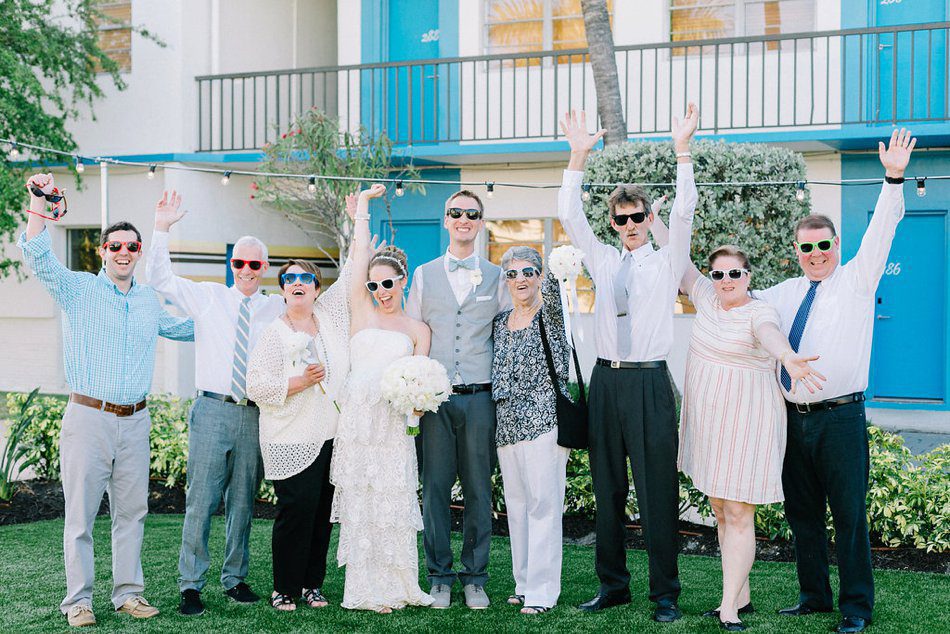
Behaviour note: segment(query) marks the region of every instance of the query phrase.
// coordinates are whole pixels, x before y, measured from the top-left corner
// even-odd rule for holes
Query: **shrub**
[[[24,433],[32,422],[29,409],[39,390],[35,389],[26,398],[19,410],[17,421],[9,421],[7,428],[7,435],[0,458],[0,501],[10,501],[15,491],[14,475],[17,471],[35,466],[36,458],[28,457],[29,447],[22,443]]]
[[[59,478],[60,471],[59,458],[59,441],[62,417],[66,406],[66,399],[61,396],[42,395],[34,398],[23,414],[31,419],[31,423],[24,431],[21,441],[26,450],[25,459],[33,462],[34,473],[41,478],[55,480]],[[28,401],[29,395],[25,393],[8,393],[6,397],[6,407],[9,412],[19,412]]]
[[[693,260],[703,269],[707,255],[717,246],[728,243],[740,245],[749,255],[756,274],[752,278],[755,288],[766,287],[798,274],[791,250],[792,231],[796,220],[809,212],[809,201],[797,201],[795,185],[752,187],[724,185],[712,187],[700,187],[692,240]],[[692,150],[696,182],[724,182],[797,181],[805,179],[805,164],[801,155],[788,149],[759,144],[743,144],[706,141],[693,141]],[[587,164],[585,181],[601,183],[674,183],[676,179],[676,163],[672,143],[631,142],[611,146],[591,157]],[[619,244],[617,234],[610,228],[607,207],[610,188],[594,187],[585,208],[591,226],[598,238],[607,244]],[[672,188],[646,187],[648,194],[653,198],[672,193]],[[659,213],[667,221],[670,205]]]

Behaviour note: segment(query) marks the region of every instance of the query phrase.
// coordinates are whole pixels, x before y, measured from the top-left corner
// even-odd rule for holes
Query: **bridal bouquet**
[[[451,385],[444,367],[438,362],[425,356],[416,355],[398,359],[388,366],[383,373],[381,381],[381,394],[396,411],[407,416],[407,434],[414,436],[419,433],[418,418],[413,415],[417,411],[437,411],[440,405],[448,399],[451,392]]]
[[[570,245],[562,245],[552,250],[548,257],[548,264],[550,272],[560,281],[566,281],[576,278],[582,271],[582,260],[585,254],[578,249]]]

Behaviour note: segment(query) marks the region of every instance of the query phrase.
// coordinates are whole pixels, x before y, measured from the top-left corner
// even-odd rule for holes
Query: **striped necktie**
[[[629,292],[627,287],[629,275],[633,259],[632,253],[624,252],[621,257],[620,267],[615,276],[613,285],[615,305],[617,312],[617,340],[618,360],[625,360],[631,355],[631,317],[629,313]]]
[[[248,354],[248,347],[250,327],[250,307],[251,297],[245,297],[241,303],[236,329],[231,388],[231,395],[238,402],[246,397],[246,377]]]
[[[820,281],[810,281],[810,286],[804,298],[801,303],[790,330],[788,338],[790,346],[797,353],[816,293]],[[781,382],[786,391],[791,391],[791,377],[784,367],[781,368]]]

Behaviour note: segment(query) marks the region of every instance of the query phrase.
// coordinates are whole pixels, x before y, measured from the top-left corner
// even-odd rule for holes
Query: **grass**
[[[652,606],[647,599],[645,552],[632,551],[627,555],[632,574],[633,604],[588,616],[572,606],[589,598],[597,587],[591,547],[565,546],[562,594],[559,606],[547,614],[527,618],[505,604],[505,598],[513,592],[508,541],[503,538],[494,538],[488,592],[493,604],[488,611],[473,612],[455,603],[450,610],[410,608],[388,615],[343,610],[338,604],[342,597],[343,571],[333,563],[323,590],[331,600],[331,607],[313,611],[302,606],[293,614],[276,613],[265,601],[249,607],[227,602],[217,580],[223,548],[224,522],[216,516],[211,533],[212,557],[210,580],[203,594],[208,612],[201,617],[184,618],[176,613],[178,597],[176,579],[182,517],[153,515],[147,519],[143,557],[147,598],[164,613],[152,620],[132,623],[132,618],[114,613],[110,602],[111,574],[108,518],[98,518],[95,530],[97,577],[94,604],[100,631],[164,632],[351,631],[430,631],[435,632],[536,631],[597,632],[626,630],[671,633],[720,631],[715,621],[698,615],[719,602],[720,574],[718,558],[682,556],[679,564],[684,591],[679,603],[686,616],[675,624],[659,625],[650,620]],[[62,519],[0,528],[0,633],[65,631],[67,627],[57,608],[65,590],[62,548]],[[872,633],[948,631],[950,606],[950,576],[876,570],[877,606]],[[752,573],[753,602],[759,612],[745,619],[752,632],[826,632],[837,622],[838,614],[824,614],[792,619],[775,615],[773,610],[795,602],[798,588],[792,564],[757,562]],[[253,529],[250,585],[263,595],[271,590],[270,539],[272,522],[258,520]],[[335,538],[331,548],[331,561],[335,556]],[[455,535],[456,553],[460,539]]]

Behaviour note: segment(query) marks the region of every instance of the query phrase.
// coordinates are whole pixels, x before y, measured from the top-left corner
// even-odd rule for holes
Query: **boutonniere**
[[[472,285],[472,292],[475,292],[477,286],[481,284],[483,280],[482,273],[480,269],[475,269],[470,272],[470,281]]]

